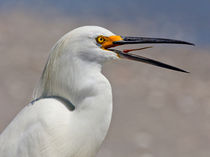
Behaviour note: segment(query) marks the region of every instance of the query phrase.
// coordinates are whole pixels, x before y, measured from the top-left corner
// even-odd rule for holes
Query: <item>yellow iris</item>
[[[96,40],[99,44],[103,44],[105,40],[106,39],[102,36],[98,36],[96,39]]]

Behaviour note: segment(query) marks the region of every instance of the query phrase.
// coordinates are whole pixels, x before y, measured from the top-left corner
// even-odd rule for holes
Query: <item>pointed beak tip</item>
[[[187,45],[196,46],[194,43],[186,42],[185,44]]]
[[[190,74],[190,72],[188,71],[182,70],[184,71],[180,71],[185,73],[187,74]]]

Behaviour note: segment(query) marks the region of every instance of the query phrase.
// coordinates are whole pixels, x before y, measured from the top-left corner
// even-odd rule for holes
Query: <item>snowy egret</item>
[[[106,29],[96,26],[85,26],[73,30],[66,34],[56,43],[52,49],[38,85],[34,92],[34,100],[26,106],[21,111],[0,135],[0,156],[5,157],[91,157],[95,156],[107,133],[110,123],[112,115],[112,95],[111,86],[109,82],[101,72],[102,64],[107,61],[113,59],[128,59],[142,62],[181,72],[187,72],[187,71],[150,59],[130,53],[130,51],[140,50],[138,49],[129,49],[121,51],[113,48],[113,47],[126,44],[168,43],[171,44],[181,44],[194,45],[188,42],[169,39],[138,37],[125,37],[116,35]],[[139,48],[145,49],[150,47]]]

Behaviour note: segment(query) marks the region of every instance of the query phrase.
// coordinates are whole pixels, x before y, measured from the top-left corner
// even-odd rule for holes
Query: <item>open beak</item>
[[[125,58],[131,60],[142,62],[153,65],[168,69],[183,72],[188,73],[190,73],[184,70],[167,64],[151,59],[145,57],[130,53],[130,51],[142,50],[143,49],[152,48],[150,47],[145,47],[137,49],[132,49],[120,51],[121,50],[112,49],[112,47],[128,44],[182,44],[189,45],[193,45],[195,44],[183,41],[171,39],[157,38],[138,37],[127,37],[115,36],[111,36],[109,42],[109,44],[104,45],[105,50],[106,49],[114,52],[117,53],[120,58]],[[113,42],[110,42],[111,41]]]

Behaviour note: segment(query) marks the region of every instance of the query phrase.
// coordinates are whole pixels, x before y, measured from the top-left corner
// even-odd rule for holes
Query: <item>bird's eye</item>
[[[96,39],[97,43],[102,44],[104,43],[105,39],[103,36],[98,36]]]

